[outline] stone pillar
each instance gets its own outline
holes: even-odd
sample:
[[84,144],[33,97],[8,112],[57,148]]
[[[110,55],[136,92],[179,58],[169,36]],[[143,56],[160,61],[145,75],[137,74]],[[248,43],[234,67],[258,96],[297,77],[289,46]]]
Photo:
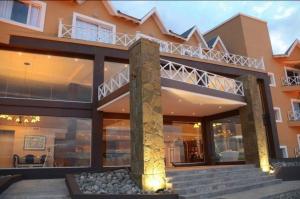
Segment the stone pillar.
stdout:
[[263,120],[263,110],[260,92],[259,93],[259,88],[256,77],[251,75],[247,75],[240,78],[241,81],[243,82],[244,88],[245,97],[247,105],[241,108],[240,109],[241,127],[242,125],[243,142],[244,146],[245,156],[246,163],[255,164],[260,167],[265,172],[269,171],[269,159],[267,141],[266,133]]
[[165,157],[163,131],[163,120],[161,102],[161,88],[160,65],[160,57],[159,46],[158,44],[142,38],[140,39],[131,46],[129,50],[130,76],[130,109],[131,131],[131,166],[132,176],[141,188],[148,191],[154,191],[165,188],[165,166],[164,159]]

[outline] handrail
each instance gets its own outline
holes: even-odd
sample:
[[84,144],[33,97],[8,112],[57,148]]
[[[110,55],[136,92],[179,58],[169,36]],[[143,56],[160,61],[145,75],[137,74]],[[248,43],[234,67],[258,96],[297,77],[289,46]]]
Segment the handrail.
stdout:
[[[161,78],[164,78],[182,82],[195,85],[201,87],[205,87],[209,89],[219,90],[220,91],[230,93],[235,95],[244,96],[243,82],[222,76],[181,64],[169,61],[170,60],[160,59],[160,70]],[[107,96],[128,83],[130,82],[129,75],[129,67],[127,67],[104,82],[98,87],[98,100],[100,100]]]
[[293,86],[300,85],[300,76],[288,76],[290,77],[286,77],[282,78],[282,85],[285,86]]
[[250,68],[261,70],[265,70],[263,58],[253,58],[235,54],[218,51],[211,49],[206,48],[202,46],[194,46],[172,42],[161,40],[142,33],[138,32],[134,35],[127,34],[123,33],[112,33],[105,38],[102,38],[106,36],[104,36],[94,29],[83,28],[70,25],[63,24],[62,20],[60,20],[59,23],[58,37],[62,38],[66,38],[79,39],[89,40],[90,39],[80,37],[76,35],[76,31],[79,29],[83,31],[93,31],[93,34],[96,34],[96,38],[92,38],[97,42],[108,43],[114,45],[129,47],[133,43],[140,38],[145,38],[157,42],[160,46],[160,51],[166,53],[174,54],[184,56],[196,58],[212,61],[235,65]]
[[229,93],[241,96],[244,96],[243,82],[222,76],[205,71],[194,68],[188,66],[162,59],[161,58],[161,77],[169,79],[195,85],[200,87],[204,87]]

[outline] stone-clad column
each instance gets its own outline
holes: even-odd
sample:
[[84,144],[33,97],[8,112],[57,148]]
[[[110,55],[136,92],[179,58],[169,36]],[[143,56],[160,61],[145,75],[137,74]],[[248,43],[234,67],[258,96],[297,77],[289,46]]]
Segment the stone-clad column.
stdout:
[[129,50],[130,76],[130,109],[131,131],[131,168],[132,174],[137,183],[145,190],[151,191],[155,191],[159,189],[165,188],[165,166],[164,159],[165,157],[163,131],[163,121],[161,103],[161,87],[159,46],[158,44],[145,39],[140,39],[131,46]]
[[241,108],[240,109],[240,113],[242,130],[245,156],[246,163],[252,164],[256,164],[257,166],[261,167],[263,171],[269,171],[269,159],[268,152],[267,139],[263,119],[263,110],[261,98],[256,76],[248,75],[240,78],[243,83],[244,87],[245,97],[247,105]]

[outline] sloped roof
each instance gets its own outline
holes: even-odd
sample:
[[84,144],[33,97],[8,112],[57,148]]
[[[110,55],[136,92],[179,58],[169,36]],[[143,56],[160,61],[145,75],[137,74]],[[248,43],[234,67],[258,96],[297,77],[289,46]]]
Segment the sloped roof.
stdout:
[[207,42],[208,47],[212,49],[214,49],[218,42],[220,43],[222,47],[225,52],[229,52],[228,51],[226,47],[220,37],[221,36],[218,36],[214,37],[208,41]]
[[300,40],[298,39],[296,39],[290,46],[286,51],[284,54],[279,54],[273,56],[275,57],[289,57],[297,46],[299,46],[300,48]]
[[[159,27],[162,33],[168,35],[184,40],[184,41],[188,41],[195,32],[197,35],[198,40],[203,43],[204,46],[207,47],[206,41],[204,40],[203,36],[200,32],[196,26],[194,26],[183,33],[182,34],[178,34],[172,31],[173,30],[168,30],[163,23],[159,14],[156,8],[152,8],[149,12],[140,19],[129,15],[124,13],[119,10],[115,10],[113,6],[110,1],[102,1],[105,7],[111,15],[126,19],[132,21],[133,23],[142,24],[148,20],[149,18],[153,16],[155,21]],[[78,4],[82,4],[87,0],[75,0]]]

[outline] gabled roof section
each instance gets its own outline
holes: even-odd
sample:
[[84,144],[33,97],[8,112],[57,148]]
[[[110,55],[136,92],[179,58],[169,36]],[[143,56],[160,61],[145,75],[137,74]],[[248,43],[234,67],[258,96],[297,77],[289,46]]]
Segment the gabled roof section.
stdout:
[[[154,17],[154,19],[156,23],[159,27],[162,33],[168,35],[178,38],[185,41],[188,41],[195,32],[196,36],[199,42],[204,45],[201,47],[206,47],[207,49],[207,44],[198,28],[194,26],[183,33],[182,34],[178,34],[172,31],[173,30],[168,30],[163,23],[159,14],[156,8],[152,8],[147,14],[140,19],[129,15],[120,11],[115,9],[109,0],[104,0],[106,1],[102,1],[105,7],[111,15],[129,20],[137,24],[142,24],[147,21],[150,17]],[[88,0],[74,0],[79,4],[81,4]]]
[[279,54],[273,56],[275,57],[279,57],[277,58],[282,57],[289,57],[295,49],[297,47],[299,47],[300,49],[300,40],[298,39],[297,38],[287,50],[284,54]]
[[194,33],[196,34],[196,37],[200,43],[201,43],[205,46],[201,46],[207,48],[208,48],[208,46],[204,38],[203,37],[203,36],[197,27],[198,26],[194,26],[192,27],[183,33],[181,34],[175,33],[174,31],[170,30],[169,29],[169,34],[171,34],[171,35],[179,38],[183,40],[187,41],[191,38]]
[[207,42],[208,47],[212,49],[214,49],[218,43],[221,45],[224,51],[224,52],[228,53],[228,51],[223,42],[219,36],[215,36],[217,37],[214,37],[210,40]]

